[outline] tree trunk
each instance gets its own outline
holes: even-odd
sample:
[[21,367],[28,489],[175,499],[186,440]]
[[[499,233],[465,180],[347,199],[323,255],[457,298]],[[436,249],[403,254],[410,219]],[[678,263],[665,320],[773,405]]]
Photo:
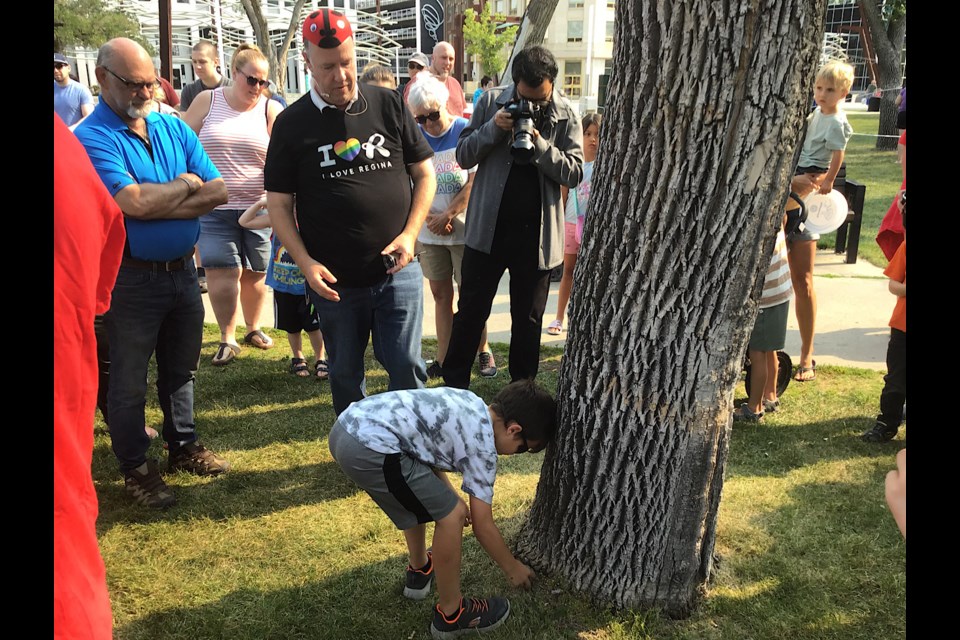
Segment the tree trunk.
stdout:
[[514,44],[511,54],[501,78],[507,82],[512,81],[512,63],[517,53],[527,46],[538,44],[542,44],[548,27],[554,14],[558,0],[530,0],[525,10]]
[[906,31],[906,4],[904,0],[903,12],[895,12],[884,26],[879,3],[875,0],[860,0],[859,5],[862,18],[870,32],[877,58],[877,85],[882,89],[877,143],[876,150],[894,150],[897,144],[898,130],[896,126],[897,110],[895,103],[902,80],[901,57]]
[[540,570],[558,574],[605,606],[660,607],[673,616],[688,615],[709,576],[731,424],[732,399],[782,212],[823,34],[825,0],[757,0],[746,2],[631,0],[617,4],[614,65],[582,248],[575,272],[569,331],[559,381],[560,422],[557,439],[548,447],[534,504],[518,540],[518,554]]
[[290,45],[301,22],[303,10],[306,0],[296,0],[285,36],[279,50],[273,46],[267,21],[263,14],[260,0],[241,0],[241,3],[254,31],[255,37],[259,46],[268,60],[270,68],[270,77],[275,83],[279,93],[284,96],[287,73],[287,66],[286,61]]

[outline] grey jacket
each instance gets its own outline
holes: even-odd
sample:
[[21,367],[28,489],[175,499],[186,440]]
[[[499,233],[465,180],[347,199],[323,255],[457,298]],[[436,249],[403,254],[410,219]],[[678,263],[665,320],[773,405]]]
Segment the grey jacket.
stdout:
[[[509,150],[512,140],[510,133],[496,126],[493,120],[495,113],[511,101],[515,93],[514,83],[503,87],[497,87],[484,93],[474,111],[470,123],[460,134],[455,157],[462,168],[467,169],[479,164],[467,210],[465,234],[465,244],[475,250],[490,254],[503,192],[514,159]],[[542,217],[540,237],[539,270],[551,269],[563,262],[564,212],[560,197],[560,185],[575,188],[583,177],[582,131],[579,118],[566,98],[554,87],[548,120],[536,141],[532,163],[538,170],[542,207]]]

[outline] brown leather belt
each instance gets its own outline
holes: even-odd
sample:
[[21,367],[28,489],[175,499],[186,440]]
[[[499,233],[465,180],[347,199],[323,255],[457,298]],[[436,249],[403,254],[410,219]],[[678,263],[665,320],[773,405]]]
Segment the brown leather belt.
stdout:
[[192,260],[194,253],[193,249],[186,255],[178,259],[162,262],[141,260],[130,256],[123,255],[121,265],[127,267],[146,269],[157,271],[165,271],[169,272],[183,270]]

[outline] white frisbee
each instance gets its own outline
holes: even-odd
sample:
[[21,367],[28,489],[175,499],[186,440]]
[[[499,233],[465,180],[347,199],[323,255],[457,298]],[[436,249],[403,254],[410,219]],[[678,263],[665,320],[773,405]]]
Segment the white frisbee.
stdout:
[[806,229],[813,233],[822,234],[829,233],[839,228],[845,222],[848,212],[848,204],[842,193],[834,189],[829,194],[824,195],[815,190],[804,199],[807,214],[807,218],[804,224]]

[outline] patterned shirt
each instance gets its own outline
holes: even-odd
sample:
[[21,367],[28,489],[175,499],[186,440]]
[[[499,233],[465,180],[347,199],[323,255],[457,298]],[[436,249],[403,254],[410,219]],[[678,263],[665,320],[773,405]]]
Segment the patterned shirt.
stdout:
[[483,400],[468,390],[440,387],[438,388],[395,391],[374,395],[352,404],[339,416],[338,422],[365,447],[382,454],[403,453],[432,467],[462,473],[462,491],[492,505],[497,459],[493,428],[487,405]]

